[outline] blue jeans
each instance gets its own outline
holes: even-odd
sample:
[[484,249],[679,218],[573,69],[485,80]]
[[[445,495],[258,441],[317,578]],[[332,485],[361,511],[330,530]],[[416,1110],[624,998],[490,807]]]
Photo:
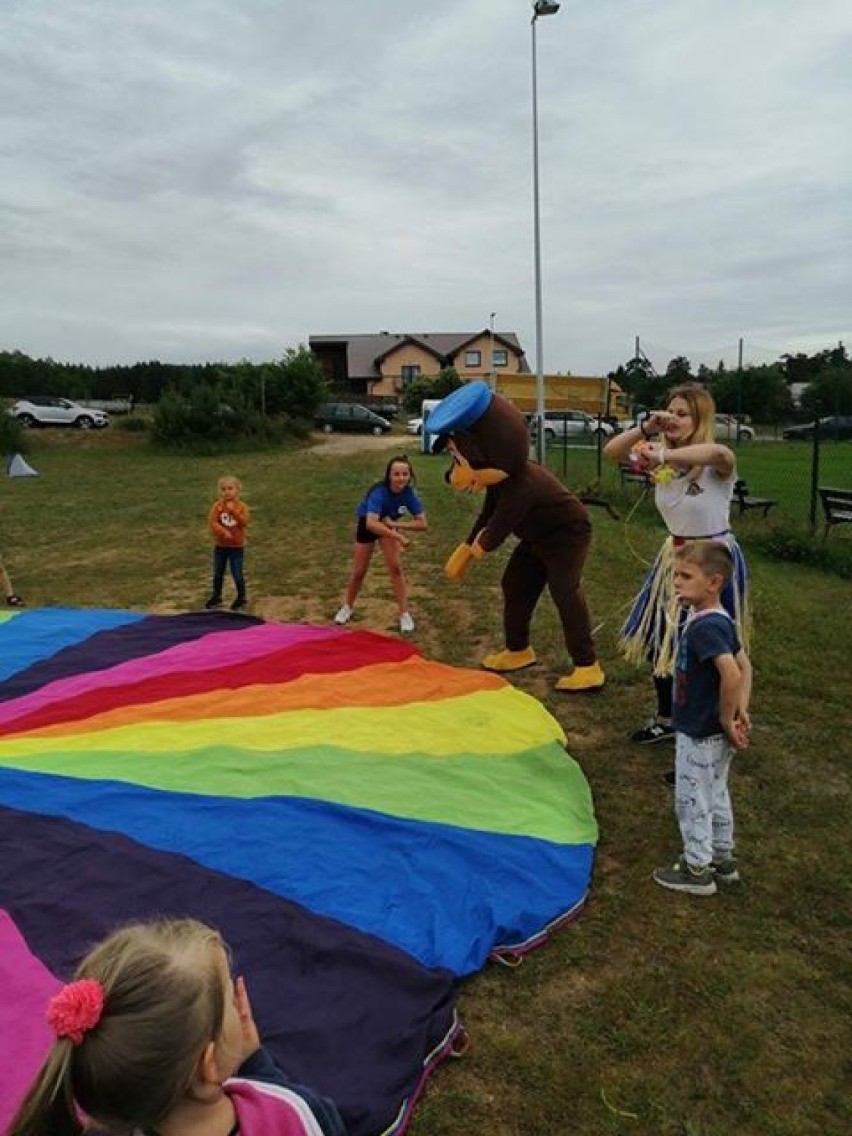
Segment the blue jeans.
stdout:
[[246,587],[243,573],[244,547],[228,548],[216,546],[214,552],[213,596],[221,600],[225,569],[229,566],[236,589],[238,599],[246,599]]

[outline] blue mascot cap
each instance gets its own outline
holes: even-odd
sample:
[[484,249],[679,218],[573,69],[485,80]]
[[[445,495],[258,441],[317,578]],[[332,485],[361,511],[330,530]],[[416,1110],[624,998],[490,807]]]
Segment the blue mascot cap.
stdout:
[[455,430],[462,430],[472,425],[482,417],[493,401],[493,393],[487,383],[480,379],[466,384],[443,399],[429,414],[423,426],[424,433],[445,435]]

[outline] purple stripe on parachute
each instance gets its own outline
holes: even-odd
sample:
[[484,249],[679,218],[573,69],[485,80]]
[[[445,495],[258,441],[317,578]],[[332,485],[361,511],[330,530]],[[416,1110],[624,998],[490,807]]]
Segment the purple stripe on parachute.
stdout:
[[[0,658],[0,682],[44,659],[51,658],[59,651],[89,638],[99,631],[119,627],[138,622],[145,618],[141,613],[112,610],[100,610],[81,612],[76,609],[54,608],[26,610],[0,624],[3,648]],[[0,689],[0,698],[6,696]]]
[[493,950],[519,946],[582,904],[586,894],[595,849],[589,844],[560,844],[527,836],[504,834],[408,819],[304,797],[233,798],[153,790],[115,780],[89,781],[0,769],[0,802],[12,808],[47,813],[127,837],[165,853],[187,856],[212,871],[227,873],[381,939],[407,952],[428,967],[446,968],[461,977],[482,967]]
[[[155,852],[122,837],[66,821],[0,808],[0,907],[8,910],[33,951],[51,971],[65,979],[88,947],[119,923],[160,914],[191,915],[218,927],[233,950],[236,969],[246,977],[262,1036],[289,1075],[337,1101],[352,1136],[369,1136],[390,1127],[421,1083],[425,1057],[454,1030],[453,976],[444,970],[431,970],[378,939],[309,912],[258,887],[203,868],[182,856]],[[17,1035],[5,1032],[0,1039],[0,1068],[7,1069],[17,1054]]]
[[[133,659],[156,654],[179,644],[196,640],[212,632],[260,625],[262,620],[237,613],[215,612],[184,613],[172,616],[148,616],[119,623],[114,617],[123,613],[112,612],[113,624],[105,630],[99,630],[98,612],[61,612],[69,622],[69,634],[77,633],[72,645],[65,646],[61,639],[53,648],[56,653],[32,663],[26,655],[22,655],[21,669],[10,669],[15,663],[15,643],[7,634],[8,624],[3,627],[4,673],[9,675],[0,687],[0,701],[21,697],[45,685],[70,676],[107,669]],[[27,616],[15,617],[24,621]],[[26,632],[26,623],[20,630]]]
[[[213,627],[199,636],[172,646],[162,646],[154,652],[113,664],[109,670],[95,670],[100,658],[97,635],[90,643],[89,667],[65,677],[58,677],[48,685],[0,703],[0,725],[60,701],[71,700],[91,691],[112,687],[122,687],[154,678],[160,678],[164,684],[164,696],[168,696],[169,675],[208,671],[212,667],[237,666],[265,656],[272,651],[297,647],[323,640],[340,638],[343,633],[336,629],[299,625],[285,625],[266,623],[223,629],[220,615],[216,616]],[[75,666],[85,662],[85,652],[81,644],[75,654]]]

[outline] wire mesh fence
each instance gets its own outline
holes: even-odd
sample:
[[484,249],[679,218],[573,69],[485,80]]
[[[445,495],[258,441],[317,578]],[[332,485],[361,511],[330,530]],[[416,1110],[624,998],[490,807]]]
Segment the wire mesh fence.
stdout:
[[[827,530],[826,496],[819,491],[826,488],[852,492],[852,416],[846,422],[828,423],[816,431],[807,426],[794,428],[783,424],[749,425],[748,434],[734,428],[717,431],[717,440],[729,446],[735,454],[737,478],[743,485],[733,500],[732,521],[737,528],[755,529],[767,525],[784,526],[822,540],[830,530],[839,539],[852,540],[852,525],[840,518]],[[570,428],[548,437],[548,465],[573,491],[594,491],[620,509],[631,508],[654,510],[653,490],[640,475],[632,475],[604,455],[603,448],[614,427],[599,419],[596,428],[572,433]]]

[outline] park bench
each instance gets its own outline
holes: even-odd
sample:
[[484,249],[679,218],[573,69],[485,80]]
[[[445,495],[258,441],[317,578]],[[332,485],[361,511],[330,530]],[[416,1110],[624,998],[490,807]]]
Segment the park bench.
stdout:
[[753,509],[759,509],[763,511],[763,516],[767,517],[770,510],[777,502],[773,499],[751,495],[747,483],[742,479],[738,479],[734,486],[734,499],[739,507],[740,516]]
[[827,537],[830,528],[834,525],[852,522],[852,489],[841,489],[826,487],[818,487],[825,518],[823,538]]

